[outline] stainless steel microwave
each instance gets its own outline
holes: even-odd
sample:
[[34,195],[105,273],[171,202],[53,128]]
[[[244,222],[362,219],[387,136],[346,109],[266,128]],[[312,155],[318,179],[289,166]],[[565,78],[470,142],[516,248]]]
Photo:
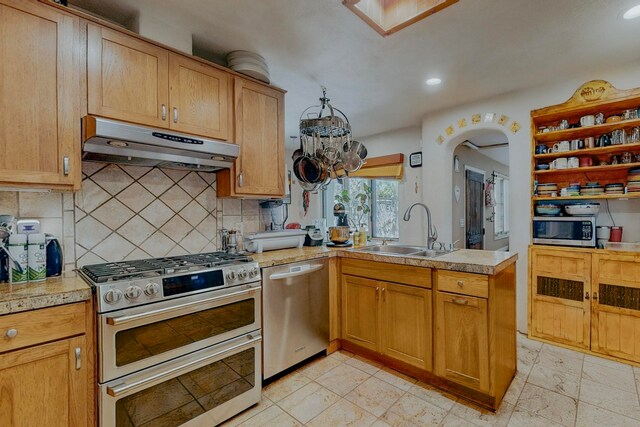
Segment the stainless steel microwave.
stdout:
[[596,216],[579,217],[575,216],[567,217],[552,217],[536,216],[533,220],[533,243],[537,244],[567,246],[582,247],[596,247]]

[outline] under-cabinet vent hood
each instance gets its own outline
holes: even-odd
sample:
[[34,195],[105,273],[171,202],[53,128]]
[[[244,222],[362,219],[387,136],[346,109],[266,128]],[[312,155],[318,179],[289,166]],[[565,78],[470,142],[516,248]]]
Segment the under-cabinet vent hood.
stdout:
[[235,144],[133,124],[91,116],[85,116],[82,124],[83,136],[83,144],[82,155],[83,160],[178,169],[192,170],[211,172],[230,167],[239,154],[239,147]]

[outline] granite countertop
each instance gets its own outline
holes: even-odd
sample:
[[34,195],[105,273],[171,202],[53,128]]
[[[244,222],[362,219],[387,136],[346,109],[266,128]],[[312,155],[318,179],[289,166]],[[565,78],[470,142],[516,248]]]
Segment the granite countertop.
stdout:
[[516,262],[519,254],[508,252],[461,249],[438,257],[428,258],[403,255],[393,255],[363,252],[358,248],[329,248],[323,247],[308,247],[271,251],[258,254],[251,254],[252,258],[259,263],[261,267],[266,267],[319,258],[337,257],[367,260],[432,268],[465,272],[492,275],[497,274],[505,268]]
[[25,311],[83,301],[90,299],[92,294],[90,286],[79,277],[63,277],[61,278],[49,278],[45,281],[20,284],[16,284],[0,283],[0,315]]

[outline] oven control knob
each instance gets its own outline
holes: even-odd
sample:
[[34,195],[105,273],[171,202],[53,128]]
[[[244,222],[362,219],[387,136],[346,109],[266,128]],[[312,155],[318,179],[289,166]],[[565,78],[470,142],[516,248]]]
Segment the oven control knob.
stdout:
[[158,294],[160,290],[160,286],[156,283],[151,282],[145,286],[145,290],[144,291],[147,296],[152,296]]
[[109,289],[104,295],[104,300],[109,304],[115,304],[119,302],[122,298],[123,294],[121,293],[123,292],[118,289]]
[[227,280],[232,282],[235,281],[236,277],[235,272],[233,271],[229,271],[228,273],[227,271],[226,278]]
[[142,291],[139,286],[130,286],[126,289],[125,294],[125,298],[129,300],[134,300],[138,298],[141,295]]
[[254,267],[249,272],[249,276],[250,278],[254,278],[258,276],[259,274],[259,269]]
[[238,278],[241,280],[243,280],[247,278],[247,271],[244,269],[240,269],[238,273]]

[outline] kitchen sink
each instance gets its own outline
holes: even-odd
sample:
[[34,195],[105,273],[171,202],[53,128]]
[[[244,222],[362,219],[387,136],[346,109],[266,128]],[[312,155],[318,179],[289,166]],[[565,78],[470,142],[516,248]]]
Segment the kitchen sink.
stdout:
[[397,245],[376,245],[358,249],[357,251],[382,254],[403,255],[425,257],[437,257],[451,252],[453,251],[439,250],[430,250],[425,247],[421,246]]

